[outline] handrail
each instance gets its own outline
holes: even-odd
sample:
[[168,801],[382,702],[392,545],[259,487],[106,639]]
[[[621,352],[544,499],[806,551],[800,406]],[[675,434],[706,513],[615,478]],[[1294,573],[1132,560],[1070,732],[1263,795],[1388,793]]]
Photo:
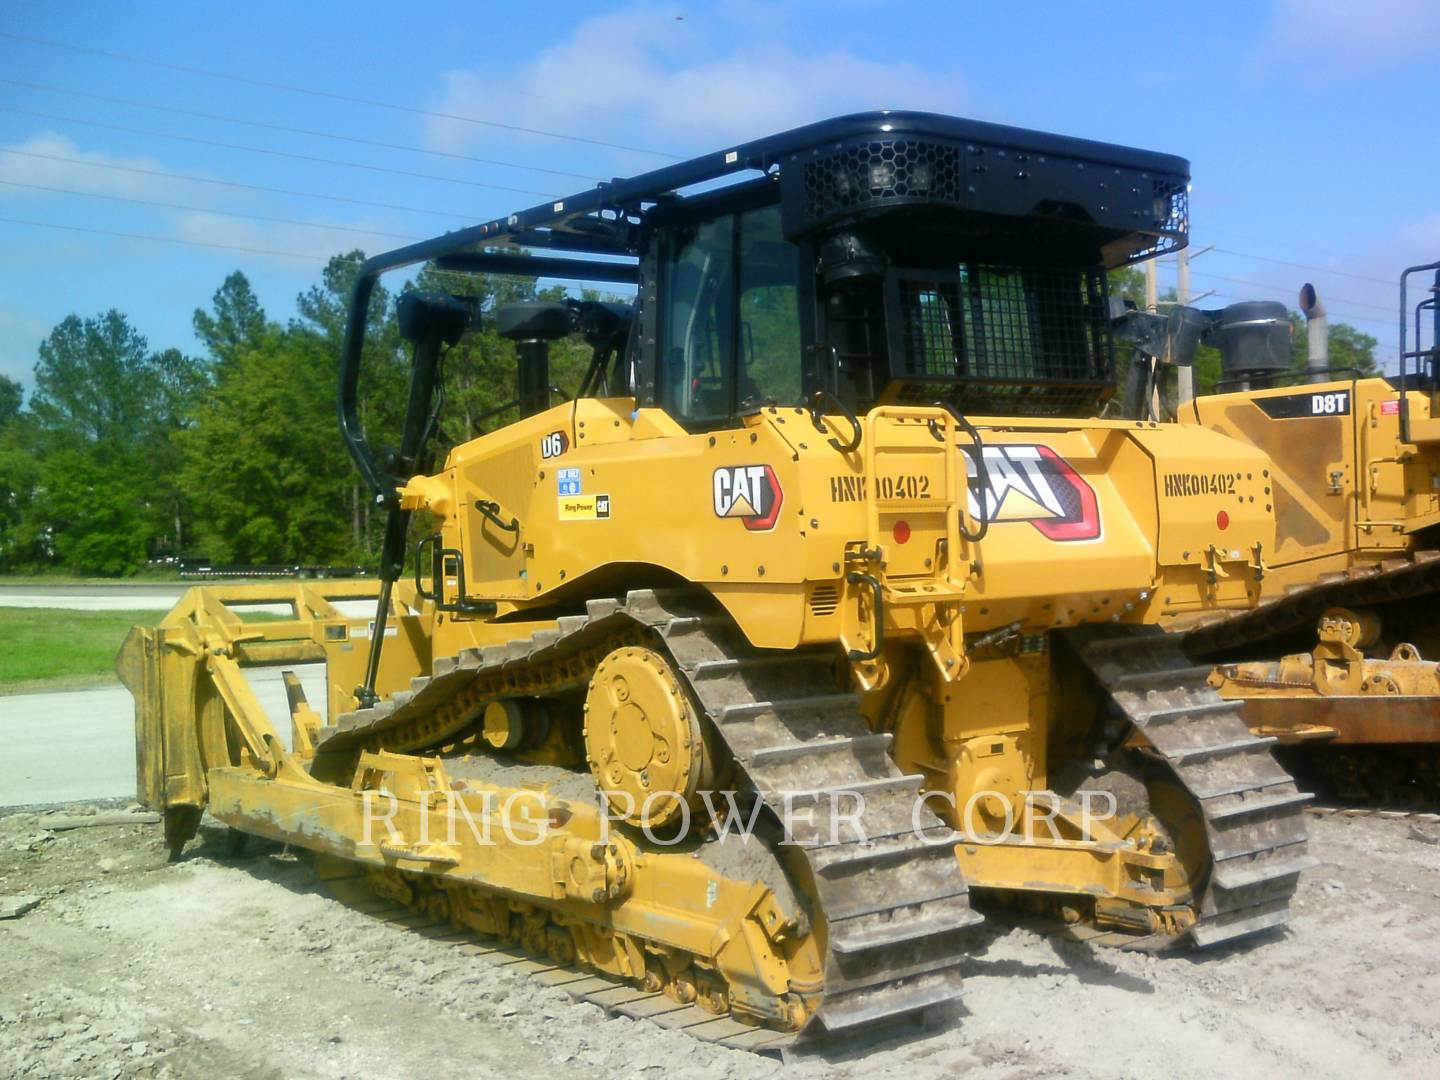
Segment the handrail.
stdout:
[[[1423,301],[1416,309],[1416,340],[1417,350],[1413,353],[1407,350],[1408,311],[1407,296],[1407,281],[1412,274],[1434,271],[1436,276],[1436,287],[1440,289],[1440,261],[1408,267],[1402,273],[1400,279],[1400,303],[1399,354],[1400,376],[1400,439],[1402,443],[1410,442],[1411,431],[1409,401],[1408,361],[1412,355],[1416,360],[1417,389],[1421,370],[1422,351],[1418,349],[1421,340],[1419,315],[1424,306]],[[1440,348],[1440,340],[1432,341],[1432,349]],[[1436,316],[1440,319],[1440,308]]]
[[841,443],[837,437],[830,437],[828,442],[831,447],[845,454],[853,453],[860,445],[863,437],[862,426],[857,416],[842,403],[837,396],[826,390],[818,390],[811,396],[809,407],[811,421],[816,430],[823,434],[829,434],[829,429],[824,425],[822,408],[827,401],[833,404],[850,423],[852,428],[852,436],[848,443]]
[[851,571],[846,574],[846,580],[850,585],[863,584],[871,590],[872,598],[874,631],[870,650],[848,649],[847,658],[853,662],[865,662],[874,660],[880,657],[884,649],[884,608],[883,589],[880,582],[874,575],[857,571]]
[[[974,449],[973,458],[975,462],[979,491],[978,503],[980,512],[976,531],[973,535],[966,529],[962,512],[959,526],[962,536],[972,544],[978,544],[988,533],[990,518],[988,507],[990,486],[983,440],[975,426],[949,402],[936,402],[937,406],[945,409],[957,423],[970,436]],[[968,469],[965,482],[968,493]]]

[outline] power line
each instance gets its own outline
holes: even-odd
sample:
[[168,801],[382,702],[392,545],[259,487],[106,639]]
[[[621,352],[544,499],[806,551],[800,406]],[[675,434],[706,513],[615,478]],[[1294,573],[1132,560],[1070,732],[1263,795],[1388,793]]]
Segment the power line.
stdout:
[[1268,241],[1248,235],[1222,229],[1215,229],[1207,227],[1206,232],[1243,241],[1277,247],[1311,251],[1334,257],[1361,260],[1364,256],[1351,252],[1344,252],[1329,248],[1290,239],[1282,241]]
[[358,199],[336,195],[281,188],[229,180],[87,160],[4,147],[0,147],[0,153],[155,177],[170,180],[179,180],[298,197],[309,198],[375,208],[422,214],[454,220],[470,220],[474,214],[457,211],[443,211]]
[[1214,251],[1238,257],[1307,270],[1325,274],[1385,285],[1395,286],[1395,281],[1320,266],[1234,250],[1216,246]]
[[[1253,288],[1274,291],[1279,291],[1278,287],[1272,286],[1257,282],[1218,274],[1192,270],[1192,277],[1202,277],[1208,280],[1218,280],[1242,285]],[[1366,308],[1387,313],[1393,311],[1390,307],[1344,298],[1336,298],[1337,302],[1346,305]]]
[[17,182],[0,179],[0,185],[88,198],[94,198],[137,205],[218,215],[272,223],[306,227],[414,242],[426,239],[420,236],[330,224],[309,220],[293,219],[168,202],[90,192]]
[[415,153],[478,164],[530,171],[581,180],[599,182],[605,178],[585,174],[432,149],[310,129],[294,127],[256,120],[98,94],[45,84],[0,77],[0,83],[74,97],[203,119],[387,149]]
[[[14,224],[135,240],[240,252],[329,263],[333,261],[353,265],[360,265],[362,261],[337,255],[326,256],[196,240],[71,225],[61,223],[0,216],[0,224]],[[536,277],[560,280],[591,280],[587,278],[551,273],[539,273],[535,275],[513,274],[496,274],[491,276],[528,282]]]
[[270,89],[419,115],[612,149],[676,160],[677,155],[650,149],[625,145],[587,137],[527,127],[458,114],[448,113],[292,84],[276,82],[112,51],[4,31],[0,31],[0,37],[35,45],[104,57],[129,63],[151,66]]
[[[325,262],[330,262],[332,257],[195,240],[77,226],[59,223],[6,217],[0,217],[0,223],[16,224],[129,239],[243,252],[247,253]],[[358,264],[359,260],[335,257],[339,262]]]
[[177,134],[168,133],[61,115],[0,104],[0,111],[32,116],[48,120],[82,125],[132,134],[297,160],[357,169],[386,174],[462,185],[544,198],[556,198],[554,193],[494,184],[319,156]]

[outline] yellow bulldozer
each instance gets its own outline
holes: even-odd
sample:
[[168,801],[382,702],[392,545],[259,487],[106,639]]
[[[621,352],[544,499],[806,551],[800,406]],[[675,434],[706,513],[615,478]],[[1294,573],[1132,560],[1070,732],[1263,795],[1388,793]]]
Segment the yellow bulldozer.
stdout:
[[[1177,420],[1247,440],[1274,461],[1277,538],[1256,614],[1234,619],[1227,613],[1208,613],[1189,621],[1191,653],[1220,661],[1209,680],[1225,699],[1239,701],[1253,732],[1280,740],[1284,755],[1327,800],[1432,808],[1440,806],[1440,623],[1433,604],[1440,585],[1440,337],[1440,262],[1407,268],[1400,277],[1399,373],[1386,378],[1339,378],[1325,367],[1323,315],[1311,321],[1310,369],[1305,384],[1286,386],[1278,368],[1225,373],[1244,389],[1196,399],[1180,409]],[[1312,285],[1301,289],[1302,308],[1311,315],[1319,305]],[[1412,311],[1412,278],[1431,277]]]
[[[159,625],[134,629],[117,663],[136,700],[139,789],[178,853],[207,811],[225,826],[313,852],[327,877],[364,886],[427,921],[523,950],[535,975],[614,1010],[755,1050],[902,1020],[954,1000],[980,908],[1045,914],[1117,944],[1213,946],[1280,928],[1307,856],[1302,791],[1185,647],[1193,633],[1244,634],[1357,565],[1418,558],[1386,521],[1424,516],[1348,474],[1348,524],[1316,549],[1295,514],[1320,500],[1264,394],[1203,401],[1179,424],[1101,415],[1120,383],[1106,271],[1185,244],[1189,163],[1169,155],[928,114],[885,112],[847,116],[741,144],[369,259],[357,276],[341,363],[341,431],[387,523],[378,582],[195,588]],[[423,264],[447,271],[633,284],[633,304],[524,302],[483,313],[465,296],[403,292],[397,320],[415,355],[401,446],[382,460],[359,425],[360,360],[375,283],[383,273]],[[516,344],[515,420],[430,460],[443,355],[485,319]],[[267,716],[243,669],[325,663],[323,709],[288,675],[289,718]],[[580,386],[551,387],[549,344],[579,333],[594,351]],[[1235,365],[1262,364],[1274,330],[1235,316],[1225,330]],[[1428,394],[1390,387],[1364,397],[1382,418],[1397,399],[1411,426],[1433,425]],[[1395,465],[1393,428],[1351,425],[1379,468],[1417,477],[1412,459]],[[245,622],[240,609],[268,601],[289,605],[291,621]]]

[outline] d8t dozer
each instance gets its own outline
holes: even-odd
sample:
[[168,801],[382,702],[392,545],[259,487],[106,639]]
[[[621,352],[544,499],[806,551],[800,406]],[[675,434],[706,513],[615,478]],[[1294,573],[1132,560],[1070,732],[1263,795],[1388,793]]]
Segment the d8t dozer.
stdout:
[[[1272,460],[1250,443],[1200,426],[1094,418],[1116,390],[1106,271],[1186,243],[1188,163],[1173,156],[926,114],[873,112],[812,125],[622,180],[367,260],[357,278],[342,359],[341,429],[377,504],[389,513],[373,619],[345,619],[318,594],[294,597],[295,622],[245,625],[228,610],[260,594],[198,589],[157,629],[136,629],[119,662],[138,699],[142,793],[182,846],[205,808],[223,824],[308,849],[424,916],[525,946],[542,974],[619,1010],[752,1048],[904,1018],[957,996],[976,895],[1093,927],[1105,940],[1212,945],[1280,926],[1307,854],[1300,790],[1162,625],[1177,613],[1255,610],[1277,533]],[[360,355],[376,279],[421,263],[454,273],[502,273],[634,284],[634,305],[523,303],[492,314],[517,345],[516,421],[450,450],[438,471],[426,469],[441,356],[481,318],[467,297],[405,293],[398,318],[415,358],[402,446],[383,467],[357,422]],[[289,742],[247,694],[241,665],[324,658],[330,663],[324,717],[293,688]],[[547,347],[572,332],[586,335],[595,357],[573,399],[553,405]],[[1224,478],[1223,514],[1213,493],[1173,478]]]
[[[1274,347],[1223,351],[1224,393],[1200,397],[1179,410],[1178,421],[1249,442],[1269,457],[1273,478],[1265,493],[1276,514],[1276,546],[1265,555],[1266,577],[1257,585],[1258,603],[1252,610],[1172,612],[1169,623],[1190,628],[1189,647],[1194,656],[1219,661],[1210,681],[1225,699],[1244,702],[1243,715],[1256,734],[1281,740],[1284,756],[1328,799],[1435,808],[1440,805],[1440,623],[1435,606],[1440,584],[1440,358],[1440,262],[1405,269],[1400,284],[1401,371],[1386,378],[1337,378],[1338,372],[1312,371],[1305,385],[1286,385],[1289,362],[1288,321],[1273,324]],[[1417,275],[1431,277],[1419,302],[1411,309]]]

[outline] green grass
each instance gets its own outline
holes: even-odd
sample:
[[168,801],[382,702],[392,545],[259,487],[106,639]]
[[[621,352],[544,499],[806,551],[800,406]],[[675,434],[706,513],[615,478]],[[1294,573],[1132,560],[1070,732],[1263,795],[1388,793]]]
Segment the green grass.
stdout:
[[[165,615],[164,610],[80,611],[64,609],[0,607],[0,695],[39,691],[77,689],[116,683],[114,660],[132,625],[156,625]],[[234,612],[244,623],[276,622],[293,617],[269,612],[243,610]]]
[[0,693],[97,685],[114,681],[113,667],[116,654],[132,625],[157,623],[164,613],[152,610],[126,611],[77,611],[60,609],[0,607]]

